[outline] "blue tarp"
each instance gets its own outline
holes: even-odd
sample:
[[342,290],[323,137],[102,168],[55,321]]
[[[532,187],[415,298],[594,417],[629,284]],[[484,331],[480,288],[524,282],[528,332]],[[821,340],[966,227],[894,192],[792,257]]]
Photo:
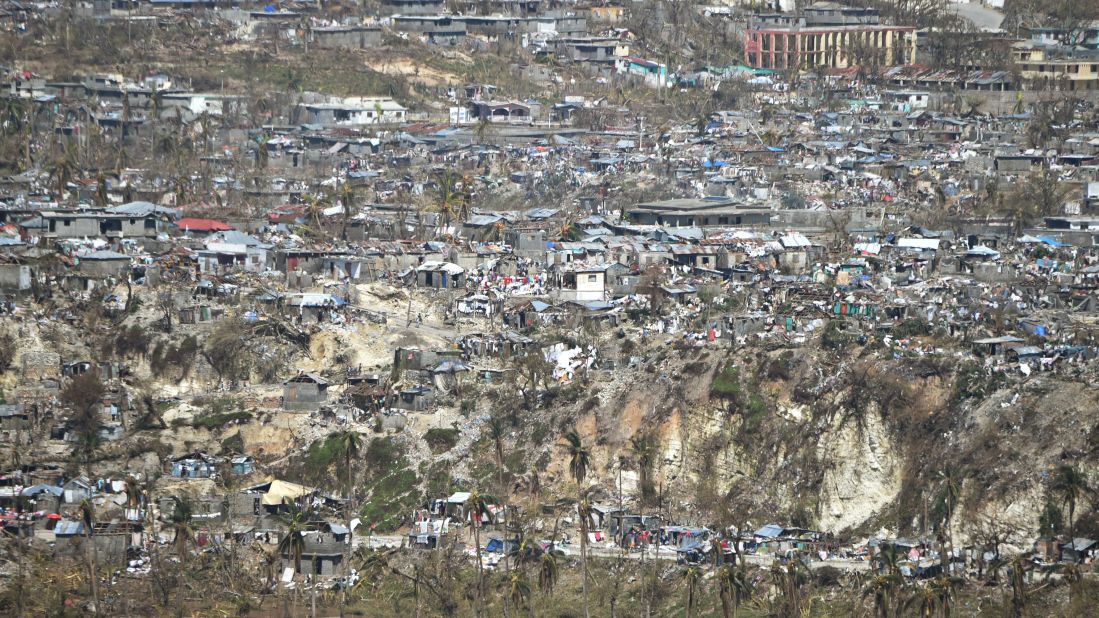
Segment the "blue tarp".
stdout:
[[514,552],[517,549],[519,544],[517,540],[505,541],[502,539],[491,539],[486,546],[485,550],[490,553],[505,553],[505,545],[510,551]]
[[775,524],[769,524],[755,531],[754,535],[756,536],[768,538],[776,538],[782,535],[784,528]]

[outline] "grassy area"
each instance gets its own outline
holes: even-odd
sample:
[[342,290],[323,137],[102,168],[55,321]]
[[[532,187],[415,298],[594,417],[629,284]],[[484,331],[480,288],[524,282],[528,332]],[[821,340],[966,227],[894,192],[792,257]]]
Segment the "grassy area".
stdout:
[[304,464],[307,473],[316,476],[325,475],[328,471],[329,466],[342,454],[342,449],[339,444],[338,438],[335,434],[331,434],[324,439],[315,441],[309,447]]
[[364,454],[366,469],[361,480],[360,495],[366,496],[360,512],[365,523],[376,525],[376,532],[389,532],[399,527],[402,517],[419,504],[423,497],[419,487],[420,480],[414,471],[409,468],[409,462],[391,438],[375,438],[368,445]]
[[253,417],[253,413],[246,411],[238,411],[234,412],[214,413],[201,416],[192,421],[192,426],[196,428],[203,428],[212,430],[220,428],[232,422],[237,421],[245,422],[250,421]]

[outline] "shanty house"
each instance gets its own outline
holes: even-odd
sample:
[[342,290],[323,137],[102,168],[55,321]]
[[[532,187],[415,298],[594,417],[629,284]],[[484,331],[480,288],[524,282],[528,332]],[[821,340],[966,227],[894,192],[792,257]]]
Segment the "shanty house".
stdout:
[[601,301],[606,300],[606,266],[584,266],[563,274],[562,283],[562,296],[565,300],[588,301]]
[[[340,574],[340,570],[348,549],[348,541],[349,530],[342,525],[324,522],[314,530],[303,532],[303,545],[301,557],[301,574],[308,573],[323,576],[334,576]],[[283,557],[285,567],[295,567],[294,557],[284,552]]]
[[314,374],[302,372],[297,375],[285,381],[284,386],[283,407],[288,410],[301,411],[319,410],[320,405],[327,401],[327,394],[328,382],[323,378]]
[[425,386],[418,386],[412,388],[401,390],[394,399],[391,407],[403,410],[419,412],[430,410],[434,402],[434,392],[432,388]]
[[210,478],[216,474],[216,466],[218,459],[200,452],[197,452],[172,459],[170,473],[172,477],[186,479],[199,479]]
[[416,268],[416,281],[418,286],[442,289],[463,287],[465,269],[451,262],[428,261]]

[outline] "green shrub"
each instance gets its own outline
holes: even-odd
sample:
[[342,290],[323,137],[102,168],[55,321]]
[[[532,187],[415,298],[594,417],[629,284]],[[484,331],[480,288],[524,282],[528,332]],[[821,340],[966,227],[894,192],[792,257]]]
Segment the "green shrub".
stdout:
[[711,397],[725,401],[727,406],[736,403],[740,400],[742,393],[742,388],[740,382],[739,369],[731,363],[725,366],[715,377],[711,384],[710,393]]
[[242,434],[238,432],[222,440],[221,444],[223,451],[231,453],[244,453],[244,443]]
[[972,361],[962,363],[958,370],[952,395],[952,401],[957,404],[969,399],[977,399],[982,398],[996,391],[1006,379],[1003,374],[994,372],[989,376],[982,364]]
[[842,323],[838,320],[830,320],[826,325],[821,336],[821,346],[826,349],[833,350],[838,350],[844,348],[848,343],[848,337],[841,331]]
[[891,333],[897,338],[908,338],[931,335],[932,329],[930,324],[922,320],[914,319],[907,319],[894,326]]
[[451,450],[457,443],[459,439],[459,430],[452,428],[447,428],[437,427],[428,430],[425,434],[423,438],[432,452],[437,455]]

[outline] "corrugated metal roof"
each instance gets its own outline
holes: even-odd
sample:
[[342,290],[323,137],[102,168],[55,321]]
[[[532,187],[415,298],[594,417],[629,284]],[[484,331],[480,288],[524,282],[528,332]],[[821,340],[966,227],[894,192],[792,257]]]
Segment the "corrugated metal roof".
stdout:
[[59,520],[54,529],[55,536],[75,536],[83,534],[84,526],[83,522],[68,520]]

